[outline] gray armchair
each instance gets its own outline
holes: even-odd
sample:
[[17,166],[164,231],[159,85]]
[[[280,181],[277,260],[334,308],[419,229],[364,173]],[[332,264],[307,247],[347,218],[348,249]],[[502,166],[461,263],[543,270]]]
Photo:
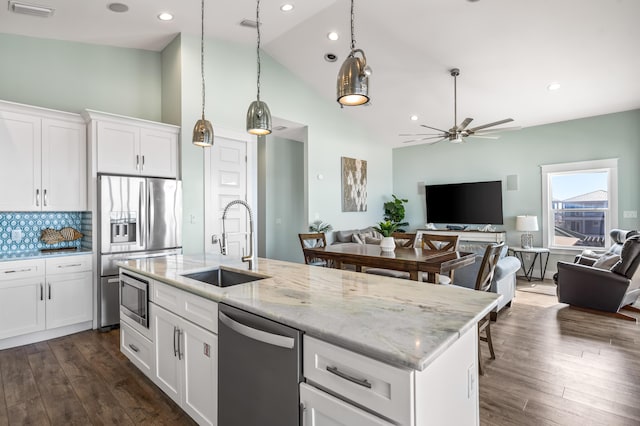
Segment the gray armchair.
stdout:
[[[603,255],[592,262],[592,266],[581,263],[582,257],[575,263],[558,262],[557,285],[557,293],[559,302],[598,313],[603,313],[627,320],[636,321],[636,318],[620,312],[621,308],[639,312],[640,309],[630,306],[635,303],[640,296],[640,274],[637,270],[640,265],[640,236],[633,231],[625,231],[615,230],[611,232],[614,239],[613,252],[610,248],[608,256]],[[615,256],[619,249],[619,260],[611,267],[606,269],[606,262]]]

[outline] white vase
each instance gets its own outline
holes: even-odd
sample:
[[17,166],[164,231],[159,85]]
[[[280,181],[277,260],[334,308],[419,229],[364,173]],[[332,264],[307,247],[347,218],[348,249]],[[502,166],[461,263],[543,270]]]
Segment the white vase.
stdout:
[[380,243],[380,247],[383,252],[385,252],[394,251],[396,246],[395,247],[395,242],[393,237],[383,237]]

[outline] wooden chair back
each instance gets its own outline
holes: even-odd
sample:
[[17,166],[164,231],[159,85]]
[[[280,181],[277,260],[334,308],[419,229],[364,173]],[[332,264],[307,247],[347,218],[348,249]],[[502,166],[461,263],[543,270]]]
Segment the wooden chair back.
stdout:
[[423,233],[421,247],[425,249],[443,251],[457,251],[459,242],[459,235],[439,235],[433,234]]
[[495,270],[496,265],[500,257],[500,254],[504,246],[504,242],[489,244],[485,250],[485,252],[476,280],[475,290],[482,291],[489,291]]
[[[392,236],[396,242],[397,246],[406,248],[410,248],[414,247],[415,242],[417,233],[392,232]],[[400,240],[402,244],[398,245],[398,243]]]
[[326,237],[324,233],[301,233],[298,234],[305,261],[305,264],[310,264],[317,265],[324,264],[326,267],[326,262],[323,260],[315,258],[312,256],[307,256],[304,251],[305,248],[327,247]]

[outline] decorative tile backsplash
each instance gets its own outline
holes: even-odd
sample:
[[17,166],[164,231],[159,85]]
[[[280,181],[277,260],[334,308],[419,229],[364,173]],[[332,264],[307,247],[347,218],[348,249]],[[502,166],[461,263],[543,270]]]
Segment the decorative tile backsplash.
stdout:
[[86,235],[82,228],[90,229],[91,217],[88,212],[0,212],[0,254],[34,251],[55,248],[74,248],[86,246],[85,237],[72,241],[65,241],[54,244],[47,244],[40,240],[41,230],[48,228],[59,230],[65,227],[72,227]]

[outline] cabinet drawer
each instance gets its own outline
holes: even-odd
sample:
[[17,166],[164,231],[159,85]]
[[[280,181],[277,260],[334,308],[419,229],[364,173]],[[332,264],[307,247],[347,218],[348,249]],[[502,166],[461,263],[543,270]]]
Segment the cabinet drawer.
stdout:
[[153,366],[154,358],[154,347],[152,342],[143,336],[127,324],[121,321],[120,335],[121,339],[121,352],[134,364],[149,377],[151,377],[154,370]]
[[35,277],[40,276],[44,276],[45,272],[45,263],[44,259],[35,259],[31,260],[24,260],[0,262],[0,281],[7,280],[11,280]]
[[413,370],[405,370],[388,365],[381,362],[322,341],[305,335],[303,343],[303,373],[308,382],[314,383],[326,389],[330,392],[354,402],[385,417],[403,424],[409,425],[413,423]]
[[152,301],[157,304],[205,329],[217,334],[218,332],[218,325],[217,321],[218,313],[218,305],[216,302],[170,285],[156,281],[154,287]]
[[89,254],[83,255],[65,256],[46,259],[46,267],[47,275],[51,275],[67,273],[90,271],[92,270],[92,255]]

